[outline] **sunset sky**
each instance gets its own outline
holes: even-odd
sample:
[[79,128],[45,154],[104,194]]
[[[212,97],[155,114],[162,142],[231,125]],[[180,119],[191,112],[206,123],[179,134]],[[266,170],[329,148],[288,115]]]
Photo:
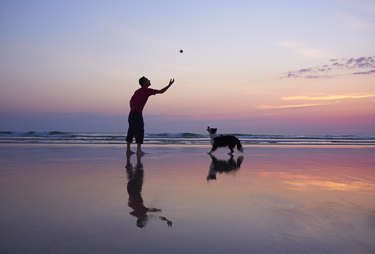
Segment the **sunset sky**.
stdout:
[[201,1],[165,1],[98,1],[80,0],[54,1],[0,0],[0,130],[121,131],[126,132],[130,97],[139,86],[138,79],[144,75],[151,80],[152,88],[163,88],[172,77],[176,83],[164,94],[150,97],[144,111],[146,132],[193,132],[204,133],[207,125],[218,127],[220,132],[266,134],[348,134],[375,135],[375,0],[313,0]]

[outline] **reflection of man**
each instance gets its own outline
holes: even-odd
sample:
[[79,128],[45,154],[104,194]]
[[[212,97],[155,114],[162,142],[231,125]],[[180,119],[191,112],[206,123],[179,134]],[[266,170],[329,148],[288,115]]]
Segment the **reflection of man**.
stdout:
[[234,161],[234,157],[232,154],[228,160],[218,160],[214,155],[210,154],[210,156],[212,160],[207,178],[208,182],[210,180],[216,180],[216,174],[219,173],[231,173],[235,172],[239,170],[244,158],[243,156],[239,156],[236,161],[235,159]]
[[[127,162],[126,166],[128,179],[127,190],[129,195],[128,206],[134,210],[129,213],[137,218],[137,226],[141,228],[145,227],[147,223],[150,216],[149,213],[154,213],[161,212],[161,209],[154,208],[150,207],[145,207],[141,193],[142,191],[144,174],[143,165],[141,161],[141,155],[137,155],[137,163],[135,169],[130,161],[130,153],[127,157]],[[165,217],[159,216],[158,218],[163,221],[166,221],[168,226],[172,228],[172,222]]]

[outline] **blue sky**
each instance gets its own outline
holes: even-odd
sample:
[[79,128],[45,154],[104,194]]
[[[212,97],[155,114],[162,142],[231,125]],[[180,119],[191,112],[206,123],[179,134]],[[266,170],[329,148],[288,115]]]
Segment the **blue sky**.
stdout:
[[[150,78],[154,88],[163,88],[171,77],[176,79],[174,86],[165,94],[151,98],[145,108],[146,132],[163,132],[201,131],[212,122],[230,132],[266,133],[373,133],[375,105],[374,99],[375,67],[371,63],[375,54],[375,2],[369,0],[289,1],[0,1],[0,107],[1,129],[12,129],[102,131],[122,131],[127,129],[128,100],[138,87],[137,80],[144,75]],[[316,73],[320,69],[337,61],[359,61],[364,57],[369,58],[369,66],[357,65]],[[307,75],[292,75],[308,69],[315,70]]]

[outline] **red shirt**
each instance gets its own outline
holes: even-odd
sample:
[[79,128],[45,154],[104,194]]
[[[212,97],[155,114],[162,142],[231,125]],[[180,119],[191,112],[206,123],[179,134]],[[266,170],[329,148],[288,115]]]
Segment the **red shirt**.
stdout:
[[145,87],[142,87],[135,91],[135,92],[131,98],[130,103],[130,108],[131,112],[137,112],[142,114],[143,109],[147,101],[149,96],[154,95],[159,91],[157,90]]

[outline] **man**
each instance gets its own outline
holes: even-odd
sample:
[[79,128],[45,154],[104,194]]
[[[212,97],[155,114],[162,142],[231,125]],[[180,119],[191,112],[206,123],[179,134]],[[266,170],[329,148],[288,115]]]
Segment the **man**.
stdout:
[[144,138],[144,124],[142,112],[145,105],[147,101],[149,96],[157,94],[162,94],[168,90],[170,86],[174,83],[174,79],[170,79],[169,83],[167,86],[160,90],[153,89],[149,88],[151,84],[150,80],[143,76],[139,79],[139,83],[142,88],[137,89],[131,98],[130,103],[130,111],[128,119],[129,125],[126,141],[127,141],[127,154],[132,154],[135,152],[131,151],[131,143],[133,142],[133,138],[135,138],[137,145],[137,155],[143,155],[144,153],[141,148]]

